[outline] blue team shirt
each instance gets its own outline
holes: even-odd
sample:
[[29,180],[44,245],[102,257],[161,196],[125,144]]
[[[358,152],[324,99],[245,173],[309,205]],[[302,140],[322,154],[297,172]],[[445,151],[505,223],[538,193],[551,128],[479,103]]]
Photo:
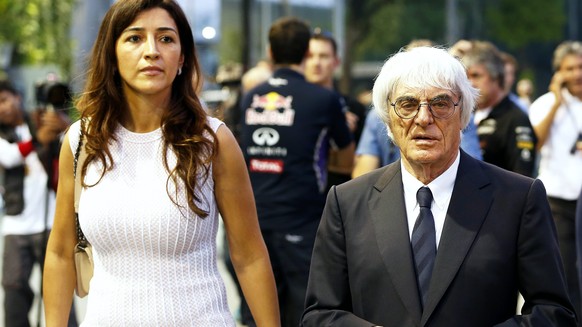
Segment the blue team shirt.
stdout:
[[256,87],[244,96],[241,106],[243,120],[241,136],[241,145],[249,171],[261,227],[264,230],[282,230],[319,222],[325,202],[325,190],[327,179],[327,162],[330,143],[342,148],[350,144],[352,140],[338,95],[326,89],[307,82],[302,74],[288,68],[282,68],[275,71],[272,77],[266,82]]

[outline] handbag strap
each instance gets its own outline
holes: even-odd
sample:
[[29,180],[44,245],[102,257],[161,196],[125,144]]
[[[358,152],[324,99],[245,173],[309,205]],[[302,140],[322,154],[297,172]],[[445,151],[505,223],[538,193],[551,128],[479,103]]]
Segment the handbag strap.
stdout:
[[76,225],[77,237],[78,243],[82,245],[86,246],[88,243],[80,226],[78,215],[78,205],[81,191],[82,187],[81,181],[82,173],[78,173],[78,167],[82,167],[83,163],[86,158],[86,154],[85,147],[83,144],[83,126],[82,122],[81,122],[79,139],[74,158],[74,204]]

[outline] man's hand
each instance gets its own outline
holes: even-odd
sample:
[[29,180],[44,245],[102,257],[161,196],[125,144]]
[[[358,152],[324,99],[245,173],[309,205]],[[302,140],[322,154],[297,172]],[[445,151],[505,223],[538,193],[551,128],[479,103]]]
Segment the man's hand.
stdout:
[[549,87],[549,91],[553,93],[555,95],[556,101],[556,105],[560,105],[562,101],[562,90],[565,86],[565,79],[562,73],[558,71],[553,75]]
[[355,114],[351,112],[347,111],[345,114],[347,123],[350,130],[353,134],[356,130],[358,125],[359,117]]
[[68,118],[64,115],[54,111],[47,111],[40,114],[39,125],[37,129],[36,138],[40,144],[45,145],[55,140],[59,137],[61,133],[65,131],[69,124]]

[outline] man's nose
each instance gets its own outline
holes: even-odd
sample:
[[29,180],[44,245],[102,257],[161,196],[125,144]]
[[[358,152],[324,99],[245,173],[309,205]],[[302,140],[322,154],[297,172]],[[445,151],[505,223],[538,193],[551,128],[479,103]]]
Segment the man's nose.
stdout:
[[431,122],[434,118],[431,111],[430,110],[429,103],[425,102],[419,104],[418,114],[414,118],[417,124],[427,124]]

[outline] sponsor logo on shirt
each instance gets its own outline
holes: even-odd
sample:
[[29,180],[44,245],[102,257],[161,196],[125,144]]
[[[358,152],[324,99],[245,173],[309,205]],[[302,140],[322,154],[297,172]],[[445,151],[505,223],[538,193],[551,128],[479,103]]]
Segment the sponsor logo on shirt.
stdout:
[[283,160],[279,160],[257,159],[251,159],[250,161],[249,170],[252,172],[266,173],[281,174],[283,171]]
[[288,81],[285,79],[281,78],[277,78],[271,77],[273,78],[269,78],[268,83],[273,86],[277,87],[284,86],[288,84]]
[[264,127],[265,128],[260,128],[254,131],[252,135],[253,142],[258,145],[265,146],[263,145],[272,146],[277,144],[280,138],[279,134],[276,130],[272,128]]
[[292,107],[293,96],[283,96],[275,92],[271,92],[264,95],[254,95],[250,108],[247,109],[245,118],[248,125],[266,125],[293,126],[295,111]]
[[494,133],[496,129],[496,121],[492,119],[488,119],[480,122],[478,127],[477,130],[477,134],[480,135],[489,135]]
[[275,145],[279,142],[280,138],[279,132],[275,129],[267,127],[262,127],[264,128],[259,128],[253,132],[252,137],[253,142],[259,146],[251,146],[247,147],[247,153],[252,156],[272,156],[285,157],[287,154],[287,149],[284,147],[276,147]]
[[530,161],[533,159],[533,155],[532,151],[534,150],[533,134],[533,130],[529,127],[525,126],[518,126],[515,128],[516,138],[516,147],[521,150],[521,159],[525,161]]

